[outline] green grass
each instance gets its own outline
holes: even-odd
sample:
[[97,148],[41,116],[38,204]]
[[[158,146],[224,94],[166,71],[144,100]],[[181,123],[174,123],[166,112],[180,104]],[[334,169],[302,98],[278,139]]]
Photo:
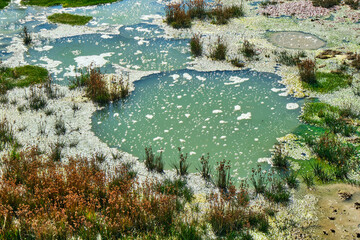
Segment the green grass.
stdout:
[[45,68],[34,66],[27,65],[19,67],[11,68],[0,68],[0,85],[1,89],[0,91],[4,92],[15,87],[27,87],[33,84],[43,83],[43,82],[47,81],[48,77],[48,72]]
[[2,9],[6,7],[6,5],[7,7],[10,2],[10,0],[0,0],[0,9]]
[[91,16],[87,16],[77,15],[66,13],[56,13],[49,16],[48,17],[49,20],[54,23],[59,23],[73,25],[84,25],[88,23],[92,18]]
[[306,103],[304,106],[302,115],[300,117],[302,120],[309,124],[317,125],[322,127],[325,123],[325,114],[327,113],[336,114],[340,114],[340,109],[338,108],[325,103],[317,102],[309,102],[311,103]]
[[315,92],[326,93],[332,92],[337,90],[341,88],[345,88],[351,85],[351,83],[352,79],[350,75],[336,73],[316,72],[316,83],[311,84],[303,82],[303,87],[310,90]]
[[68,0],[22,0],[22,4],[27,5],[47,6],[50,6],[61,5],[64,7],[77,7],[95,5],[110,3],[118,1],[116,0],[72,0],[74,1]]

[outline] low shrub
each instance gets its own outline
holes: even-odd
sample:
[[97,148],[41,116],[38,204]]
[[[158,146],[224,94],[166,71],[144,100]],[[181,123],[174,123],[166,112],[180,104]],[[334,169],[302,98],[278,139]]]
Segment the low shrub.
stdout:
[[250,59],[257,55],[256,48],[255,50],[255,45],[251,43],[247,40],[244,40],[244,41],[240,50],[241,52],[244,56],[245,57],[249,59]]
[[314,180],[314,175],[311,173],[306,173],[302,175],[303,181],[306,185],[309,190],[311,188],[315,185]]
[[284,182],[278,179],[274,178],[271,181],[269,188],[265,191],[264,196],[270,201],[277,203],[281,203],[285,204],[289,202],[291,194],[290,193],[285,187],[285,186]]
[[285,50],[284,51],[278,52],[274,52],[277,57],[276,56],[276,61],[281,64],[288,66],[295,66],[300,62],[300,58],[302,57],[306,57],[306,56],[305,52],[299,52],[292,54]]
[[66,131],[67,131],[64,120],[63,121],[62,117],[60,117],[56,118],[56,119],[54,127],[55,129],[55,134],[59,136],[60,135],[65,135]]
[[247,192],[243,187],[238,191],[233,187],[231,187],[228,195],[221,195],[215,194],[211,195],[209,212],[207,215],[207,221],[210,223],[215,234],[220,237],[227,236],[229,240],[229,238],[236,236],[241,237],[247,234],[246,228],[256,228],[263,231],[267,231],[269,225],[266,217],[263,213],[259,212],[254,212],[248,207],[249,203],[249,197]]
[[224,191],[227,191],[230,186],[232,185],[231,180],[230,169],[231,169],[230,165],[230,161],[226,162],[225,160],[218,162],[217,173],[217,181],[216,183],[217,187]]
[[313,6],[317,7],[330,8],[340,4],[341,2],[341,0],[311,0],[313,4]]
[[210,54],[210,57],[214,60],[219,60],[217,61],[226,60],[227,48],[227,46],[219,36],[216,44],[213,48]]
[[31,44],[32,42],[32,38],[26,26],[23,28],[23,43],[27,46]]
[[212,23],[216,24],[221,25],[227,24],[231,18],[236,18],[244,16],[244,12],[243,7],[242,5],[236,6],[238,5],[228,6],[230,7],[225,7],[221,4],[219,4],[209,12],[209,16],[210,15],[212,19]]
[[177,174],[181,176],[184,176],[188,174],[188,170],[190,166],[190,165],[187,161],[188,154],[186,152],[185,156],[181,151],[181,149],[182,148],[178,147],[179,155],[179,162],[178,164],[174,163],[173,165],[176,170]]
[[98,164],[103,164],[105,162],[107,157],[106,154],[105,154],[101,152],[95,152],[94,157],[94,161]]
[[358,0],[345,0],[345,4],[349,6],[350,6],[350,8],[354,10],[358,10],[360,7],[360,1]]
[[69,87],[70,89],[74,89],[80,87],[85,87],[86,94],[89,98],[95,102],[100,104],[104,104],[117,100],[125,98],[129,95],[129,82],[124,80],[123,76],[118,77],[112,76],[108,79],[105,79],[105,76],[101,72],[99,68],[95,68],[91,65],[86,71],[80,70],[80,76],[78,76],[74,79]]
[[245,67],[245,62],[242,61],[238,58],[234,58],[236,59],[233,59],[230,61],[232,65],[236,67],[241,68]]
[[162,150],[158,156],[155,156],[155,155],[152,150],[152,148],[151,146],[147,148],[145,148],[145,164],[146,168],[150,171],[155,171],[159,173],[163,173],[164,171],[164,164],[162,158]]
[[317,143],[313,148],[313,150],[320,158],[325,160],[334,165],[339,167],[345,165],[349,160],[356,152],[356,148],[352,145],[348,143],[345,144],[338,140],[336,136],[332,134],[326,133],[320,137]]
[[277,167],[278,168],[286,169],[289,167],[289,163],[287,155],[289,154],[286,151],[285,153],[284,147],[282,144],[278,143],[276,145],[275,143],[272,159],[273,166]]
[[289,188],[296,189],[298,188],[299,184],[298,180],[297,179],[297,174],[298,176],[297,172],[291,171],[289,171],[286,173],[285,180]]
[[12,127],[6,118],[3,118],[0,122],[0,150],[3,150],[6,146],[13,145],[16,141]]
[[60,162],[62,157],[62,149],[64,148],[65,144],[62,142],[58,141],[55,143],[50,145],[50,149],[49,160],[53,161],[54,162]]
[[205,19],[207,16],[208,15],[207,10],[208,5],[205,0],[189,0],[186,4],[188,8],[188,12],[190,15],[191,19],[197,18],[198,19]]
[[172,3],[168,4],[165,8],[166,16],[166,23],[174,28],[178,29],[181,28],[190,28],[191,26],[191,17],[190,13],[186,10],[186,5],[183,1],[182,3]]
[[164,194],[157,191],[157,186],[149,182],[145,182],[141,185],[135,185],[136,180],[127,173],[127,168],[123,165],[117,167],[112,174],[108,175],[98,167],[96,162],[90,159],[82,158],[70,158],[68,163],[50,161],[48,156],[40,154],[37,148],[32,148],[27,151],[18,152],[14,151],[3,158],[0,191],[0,239],[11,239],[21,234],[22,239],[95,239],[99,237],[106,239],[129,238],[137,238],[143,236],[158,236],[165,239],[169,234],[169,229],[173,229],[175,225],[175,215],[178,214],[177,201],[178,197],[169,193]]
[[191,202],[193,198],[193,193],[191,189],[186,186],[186,182],[185,180],[177,179],[174,180],[166,179],[163,182],[158,184],[156,188],[158,192],[169,195],[174,195],[178,197],[183,198],[188,202]]
[[301,81],[310,84],[314,84],[317,82],[316,79],[316,62],[313,60],[309,59],[305,59],[305,60],[300,61],[297,65]]
[[256,195],[260,194],[264,194],[267,188],[269,177],[267,172],[263,172],[261,166],[259,165],[257,169],[252,169],[252,174],[250,179],[254,188]]
[[205,181],[210,181],[211,177],[211,172],[210,168],[209,159],[210,157],[208,153],[207,156],[202,155],[200,159],[201,166],[200,169],[197,169]]
[[194,34],[191,39],[190,41],[190,45],[191,53],[194,57],[198,57],[202,55],[203,49],[201,41],[201,35],[199,34]]
[[30,88],[30,94],[28,98],[29,102],[29,105],[30,109],[38,111],[38,110],[43,109],[47,106],[47,100],[45,96],[44,95],[41,90],[33,88]]
[[360,54],[356,54],[354,59],[352,60],[351,65],[353,67],[358,70],[360,70]]
[[101,75],[100,69],[90,68],[89,71],[89,76],[88,80],[84,81],[86,82],[86,95],[95,102],[102,104],[107,103],[110,101],[110,94],[106,83],[103,78],[102,73]]

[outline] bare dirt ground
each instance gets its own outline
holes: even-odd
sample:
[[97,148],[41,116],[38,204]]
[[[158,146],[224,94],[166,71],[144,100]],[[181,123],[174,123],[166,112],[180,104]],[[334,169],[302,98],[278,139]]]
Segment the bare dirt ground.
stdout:
[[[318,217],[319,217],[318,227],[314,231],[314,235],[318,237],[317,239],[337,240],[342,239],[350,240],[355,239],[360,239],[360,187],[346,184],[333,184],[329,185],[317,186],[315,191],[311,191],[319,200],[317,205],[319,213]],[[340,198],[339,190],[340,191],[352,194],[351,198],[344,200]]]

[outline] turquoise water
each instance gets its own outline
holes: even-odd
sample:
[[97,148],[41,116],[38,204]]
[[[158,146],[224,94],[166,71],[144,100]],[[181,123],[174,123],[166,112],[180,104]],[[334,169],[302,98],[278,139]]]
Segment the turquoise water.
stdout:
[[[121,67],[134,70],[154,70],[162,73],[148,76],[135,83],[135,90],[126,101],[111,104],[93,115],[92,129],[98,137],[109,145],[131,153],[142,159],[144,155],[144,148],[152,146],[155,151],[162,149],[167,168],[172,168],[171,164],[178,160],[177,148],[181,146],[183,153],[188,153],[192,172],[199,166],[198,160],[201,155],[209,153],[212,166],[222,159],[231,160],[232,175],[235,180],[248,175],[252,167],[256,166],[259,159],[269,157],[269,150],[279,137],[289,133],[299,125],[298,118],[300,108],[289,110],[285,107],[290,103],[296,103],[301,106],[302,102],[288,97],[279,96],[279,92],[272,90],[283,87],[278,83],[280,77],[274,74],[256,72],[247,70],[235,71],[200,72],[189,70],[185,70],[192,59],[190,55],[188,39],[174,39],[164,38],[164,32],[159,26],[149,24],[153,18],[158,18],[164,15],[164,5],[152,0],[143,0],[135,1],[126,0],[115,3],[81,8],[68,8],[65,12],[94,16],[93,20],[87,24],[87,28],[101,27],[118,30],[119,34],[105,34],[95,33],[51,39],[35,39],[35,44],[24,53],[24,63],[43,66],[49,69],[56,83],[67,85],[74,77],[74,69],[78,69],[93,62],[99,65],[103,73],[115,73],[117,68]],[[23,27],[27,26],[31,33],[55,29],[60,26],[47,22],[46,16],[63,10],[60,6],[50,7],[31,7],[23,8],[12,3],[9,8],[0,11],[0,59],[5,60],[14,54],[6,49],[19,37]]]
[[286,97],[279,96],[279,93],[270,89],[282,87],[276,82],[281,79],[275,74],[250,71],[233,71],[201,72],[184,70],[158,74],[146,77],[135,83],[135,90],[126,101],[113,104],[108,107],[95,113],[93,117],[93,130],[99,138],[109,145],[131,153],[143,160],[145,147],[152,146],[153,150],[163,150],[163,155],[167,168],[171,168],[178,155],[177,148],[181,146],[183,153],[189,153],[189,160],[192,164],[190,169],[194,171],[199,164],[198,160],[201,155],[209,153],[211,162],[213,166],[222,159],[231,160],[233,168],[233,178],[245,177],[252,167],[256,167],[259,158],[269,157],[269,150],[275,142],[277,137],[284,136],[299,125],[297,118],[301,109],[289,110],[285,107],[289,103],[302,103],[301,101]]

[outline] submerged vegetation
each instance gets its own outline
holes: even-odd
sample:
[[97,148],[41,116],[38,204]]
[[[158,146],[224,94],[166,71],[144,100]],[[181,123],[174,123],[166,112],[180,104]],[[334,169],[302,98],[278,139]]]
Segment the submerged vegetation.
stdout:
[[88,23],[92,18],[91,16],[85,16],[72,14],[66,13],[56,13],[47,17],[51,22],[55,23],[59,23],[73,25],[84,25]]

